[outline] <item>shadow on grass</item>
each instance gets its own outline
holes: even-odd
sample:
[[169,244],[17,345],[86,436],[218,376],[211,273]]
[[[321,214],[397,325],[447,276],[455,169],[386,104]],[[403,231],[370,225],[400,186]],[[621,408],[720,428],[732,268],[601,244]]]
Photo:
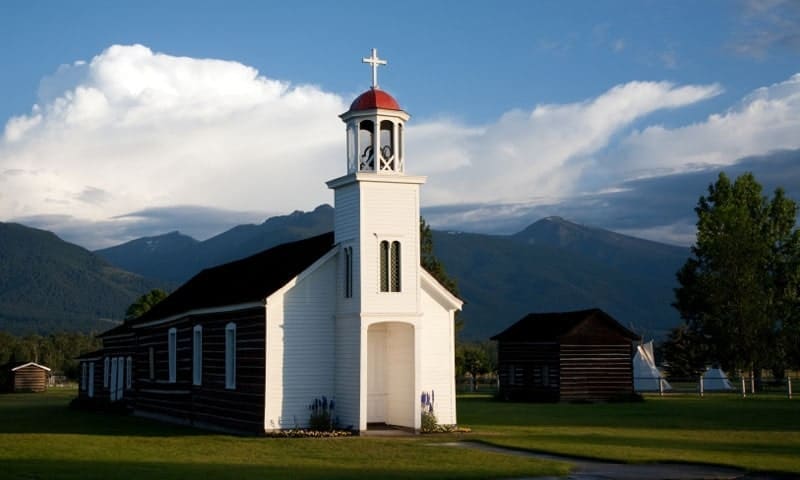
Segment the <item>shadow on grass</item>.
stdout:
[[28,434],[32,433],[43,434],[83,434],[153,436],[161,437],[170,436],[192,436],[206,434],[206,432],[191,428],[165,424],[125,414],[104,412],[94,412],[70,408],[68,404],[72,400],[73,396],[59,392],[58,394],[12,394],[0,396],[0,433],[11,434]]
[[258,465],[178,463],[145,461],[139,462],[106,462],[38,459],[30,460],[3,460],[3,479],[87,479],[134,478],[139,480],[154,479],[164,480],[205,479],[223,479],[240,480],[274,478],[290,478],[294,480],[317,479],[343,479],[366,478],[399,479],[412,477],[416,480],[425,479],[458,478],[468,479],[477,478],[488,478],[488,471],[454,473],[443,469],[401,469],[396,471],[373,468],[367,465],[355,465],[349,468],[340,466],[334,469],[325,466],[313,465],[294,466],[290,467],[278,465]]

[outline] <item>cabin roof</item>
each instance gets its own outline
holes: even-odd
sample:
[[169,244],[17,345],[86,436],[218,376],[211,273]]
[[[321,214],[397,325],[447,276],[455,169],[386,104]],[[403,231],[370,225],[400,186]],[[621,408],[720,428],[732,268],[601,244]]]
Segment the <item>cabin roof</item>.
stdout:
[[262,301],[310,266],[334,247],[334,236],[332,231],[324,234],[306,239],[277,246],[243,259],[206,269],[197,274],[145,314],[129,323],[134,326],[196,310]]
[[612,317],[602,310],[595,308],[591,309],[565,312],[530,313],[500,333],[492,337],[491,340],[510,341],[543,342],[556,342],[574,330],[582,323],[592,318],[597,318],[610,329],[616,331],[623,336],[635,340],[640,337],[623,326]]
[[30,366],[38,368],[49,372],[51,369],[47,367],[34,362],[27,362],[25,363],[21,362],[17,364],[10,369],[13,372]]

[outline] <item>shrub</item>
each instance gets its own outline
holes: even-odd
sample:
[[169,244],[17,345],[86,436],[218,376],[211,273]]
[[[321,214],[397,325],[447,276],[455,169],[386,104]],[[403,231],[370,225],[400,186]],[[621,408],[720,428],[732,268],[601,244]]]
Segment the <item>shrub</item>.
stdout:
[[315,398],[308,408],[310,411],[309,426],[309,430],[316,431],[333,431],[336,426],[334,415],[335,404],[333,398],[329,401],[324,395],[320,398]]

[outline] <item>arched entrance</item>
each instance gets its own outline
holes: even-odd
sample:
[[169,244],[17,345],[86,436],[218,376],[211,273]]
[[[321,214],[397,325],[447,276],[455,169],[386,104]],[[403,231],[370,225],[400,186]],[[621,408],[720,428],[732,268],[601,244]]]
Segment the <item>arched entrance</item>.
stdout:
[[415,399],[414,382],[415,363],[414,352],[414,329],[412,325],[398,322],[382,322],[368,326],[367,375],[367,424],[383,424],[414,428]]

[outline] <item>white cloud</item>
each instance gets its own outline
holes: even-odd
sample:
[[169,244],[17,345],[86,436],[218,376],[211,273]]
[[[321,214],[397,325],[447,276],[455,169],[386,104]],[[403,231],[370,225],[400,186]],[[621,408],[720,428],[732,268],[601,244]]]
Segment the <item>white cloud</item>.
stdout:
[[14,218],[45,214],[100,221],[141,208],[188,204],[238,210],[285,211],[331,201],[323,182],[341,172],[346,162],[332,153],[340,151],[344,131],[335,116],[347,108],[341,97],[304,84],[296,86],[261,76],[255,69],[235,62],[179,57],[156,53],[141,45],[113,46],[88,62],[64,66],[42,83],[41,100],[28,115],[8,120],[0,145],[0,172],[13,171],[15,175],[0,175],[0,218]]
[[[102,240],[82,242],[96,247],[131,234],[154,234],[172,230],[162,221],[148,223],[155,230],[146,232],[132,226],[141,219],[128,216],[131,212],[179,206],[226,212],[285,212],[313,207],[333,199],[323,182],[345,172],[344,129],[337,117],[350,101],[314,86],[296,85],[266,77],[252,68],[235,62],[170,56],[136,46],[113,46],[89,61],[63,66],[41,83],[39,103],[26,115],[9,119],[0,142],[0,219],[40,219],[50,228],[77,231],[89,224],[102,225]],[[736,108],[697,124],[675,129],[654,126],[630,133],[632,126],[655,111],[685,107],[720,94],[720,85],[676,85],[666,82],[629,82],[577,103],[539,105],[531,110],[513,110],[484,125],[468,125],[450,118],[411,122],[407,136],[409,173],[431,175],[423,193],[424,205],[495,203],[505,205],[559,204],[560,199],[617,186],[621,181],[659,171],[685,171],[698,164],[733,162],[741,156],[800,146],[800,76],[755,92]],[[191,220],[203,233],[221,221]]]
[[688,171],[713,165],[721,166],[730,165],[743,157],[783,149],[791,149],[800,147],[800,73],[785,81],[768,87],[759,88],[746,97],[735,107],[723,113],[709,116],[705,121],[676,128],[653,126],[632,133],[621,141],[617,148],[604,157],[599,163],[604,170],[616,172],[616,176],[631,178],[663,175],[667,173]]
[[[426,187],[425,198],[430,203],[525,201],[535,197],[556,197],[579,192],[582,187],[579,180],[594,155],[609,145],[611,140],[635,121],[657,110],[683,107],[714,96],[721,92],[719,85],[677,86],[667,82],[631,82],[613,88],[595,98],[579,103],[552,105],[540,105],[531,111],[516,110],[507,113],[494,123],[473,130],[444,123],[438,129],[426,124],[426,129],[443,133],[438,138],[418,137],[413,127],[409,131],[409,155],[424,172],[437,172]],[[439,155],[428,155],[428,148],[455,152],[460,161],[446,160],[451,169],[445,172]]]

